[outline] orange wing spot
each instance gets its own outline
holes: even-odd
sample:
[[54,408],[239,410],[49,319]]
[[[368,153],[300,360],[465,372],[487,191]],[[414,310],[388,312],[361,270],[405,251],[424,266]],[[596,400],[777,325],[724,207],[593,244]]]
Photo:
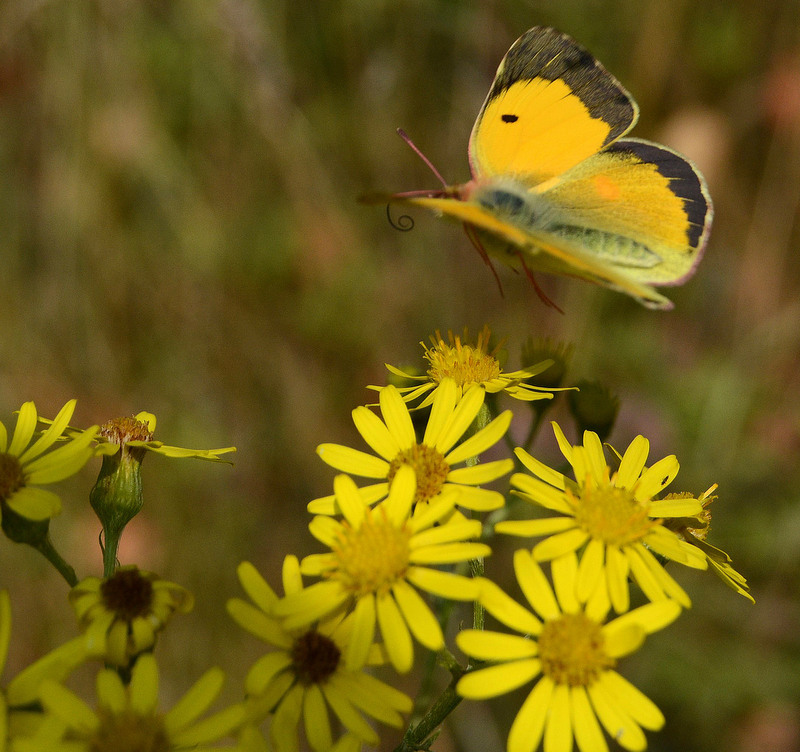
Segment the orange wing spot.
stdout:
[[601,198],[609,200],[618,200],[621,195],[621,190],[618,184],[606,175],[598,175],[593,178],[594,187],[597,193]]

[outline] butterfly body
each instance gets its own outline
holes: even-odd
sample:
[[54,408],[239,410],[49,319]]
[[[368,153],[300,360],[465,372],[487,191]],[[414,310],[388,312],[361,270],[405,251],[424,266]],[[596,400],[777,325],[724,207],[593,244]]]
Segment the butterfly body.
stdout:
[[383,198],[424,207],[465,225],[470,238],[489,255],[517,268],[578,277],[629,294],[650,308],[669,308],[673,305],[652,286],[681,284],[693,273],[701,257],[710,231],[712,208],[705,182],[697,169],[686,159],[669,148],[639,139],[622,139],[638,118],[638,106],[616,79],[577,42],[553,29],[535,27],[515,42],[498,68],[497,74],[472,130],[469,144],[470,182],[427,193],[394,194]]

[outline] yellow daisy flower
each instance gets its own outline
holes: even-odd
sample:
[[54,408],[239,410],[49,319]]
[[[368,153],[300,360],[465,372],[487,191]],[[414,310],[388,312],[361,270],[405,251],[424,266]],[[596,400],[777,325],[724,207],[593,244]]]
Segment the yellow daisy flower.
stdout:
[[514,452],[532,475],[518,473],[510,480],[523,499],[563,515],[543,519],[502,521],[495,526],[496,532],[520,536],[550,536],[533,547],[533,553],[538,561],[550,560],[584,547],[578,575],[578,597],[586,602],[598,588],[607,590],[615,610],[620,614],[629,608],[628,576],[635,580],[649,600],[673,598],[686,608],[692,605],[687,595],[652,553],[696,569],[706,569],[706,556],[665,526],[664,519],[695,516],[702,511],[701,503],[696,499],[659,499],[655,498],[677,475],[679,463],[673,454],[645,469],[650,443],[642,436],[637,436],[624,453],[617,471],[612,474],[603,454],[603,447],[596,433],[585,431],[583,445],[571,446],[558,425],[552,423],[560,449],[572,467],[575,481],[541,463],[521,448]]
[[514,553],[514,566],[517,580],[533,611],[520,605],[489,580],[481,580],[481,602],[495,618],[521,635],[465,629],[455,638],[460,649],[473,658],[495,664],[468,673],[459,680],[455,690],[465,698],[480,700],[500,695],[537,680],[511,726],[507,742],[507,752],[532,752],[543,742],[544,752],[571,752],[574,740],[583,752],[607,752],[608,748],[602,729],[626,750],[645,750],[647,741],[641,728],[657,730],[665,724],[662,712],[643,694],[614,670],[619,659],[639,649],[646,635],[665,627],[680,614],[680,606],[671,599],[650,603],[605,623],[610,605],[604,590],[595,590],[591,599],[585,604],[576,597],[579,579],[577,557],[572,552],[551,562],[555,593],[530,551],[520,549]]
[[[445,490],[454,487],[460,489],[459,506],[476,511],[487,511],[501,508],[505,501],[503,494],[475,486],[491,482],[513,469],[513,460],[506,459],[460,467],[455,467],[485,452],[503,437],[510,425],[512,414],[506,411],[458,445],[484,404],[485,391],[473,384],[459,401],[459,389],[453,379],[444,379],[437,390],[422,441],[418,444],[408,408],[397,389],[391,385],[380,389],[379,397],[382,420],[366,407],[358,407],[353,412],[353,420],[360,433],[375,455],[338,444],[322,444],[316,449],[323,461],[340,471],[357,476],[382,480],[384,482],[362,488],[361,493],[367,504],[385,497],[400,467],[410,466],[416,471],[417,491],[415,503],[432,502]],[[333,495],[309,502],[308,509],[312,514],[339,514]]]
[[143,411],[132,417],[122,417],[109,420],[99,428],[99,440],[95,450],[96,455],[107,456],[126,451],[134,453],[141,449],[141,456],[147,451],[173,458],[196,458],[210,461],[231,463],[218,455],[236,452],[236,447],[228,447],[216,449],[191,449],[166,445],[162,442],[153,439],[156,427],[156,417],[151,413]]
[[[224,674],[219,668],[213,668],[206,672],[168,712],[162,714],[158,708],[159,679],[156,661],[152,654],[142,654],[132,669],[130,684],[126,688],[115,669],[104,669],[98,673],[96,684],[98,711],[93,710],[73,692],[50,680],[43,682],[40,691],[40,699],[48,715],[59,724],[48,724],[14,752],[119,752],[123,750],[157,750],[163,752],[190,750],[201,752],[212,749],[211,744],[230,735],[243,724],[246,718],[244,704],[237,704],[199,721],[217,697],[224,683]],[[237,745],[226,749],[242,749]]]
[[195,600],[189,592],[177,584],[159,579],[155,574],[140,570],[135,566],[121,567],[109,578],[87,577],[70,591],[69,598],[80,624],[85,630],[86,647],[90,654],[116,666],[127,667],[138,654],[153,648],[157,633],[163,629],[175,611],[186,613],[192,609]]
[[484,544],[466,541],[481,536],[480,520],[452,520],[446,525],[436,525],[451,514],[460,494],[457,489],[445,489],[422,511],[410,517],[416,491],[413,469],[405,465],[397,471],[387,499],[374,508],[367,507],[350,476],[339,475],[334,482],[336,502],[345,519],[341,521],[325,516],[316,516],[309,525],[312,535],[331,549],[329,553],[306,556],[301,565],[303,574],[325,578],[300,592],[288,594],[274,605],[274,614],[285,619],[284,628],[293,629],[354,607],[352,636],[345,652],[346,667],[353,672],[365,664],[378,622],[388,658],[398,671],[407,672],[413,664],[412,635],[429,650],[438,651],[444,646],[442,631],[437,619],[415,587],[440,597],[463,601],[476,600],[477,590],[474,580],[439,569],[440,565],[453,564],[488,555],[492,551]]
[[[718,498],[713,493],[717,487],[716,483],[697,498],[702,503],[702,513],[696,517],[684,519],[673,519],[665,521],[666,526],[677,533],[681,539],[698,548],[706,558],[711,569],[729,587],[755,604],[754,598],[750,594],[748,585],[745,577],[732,567],[732,561],[729,555],[720,549],[708,543],[707,538],[710,528],[711,519],[710,504]],[[671,494],[664,498],[691,498],[691,494]]]
[[[553,398],[552,391],[525,382],[543,371],[552,364],[552,360],[545,360],[529,367],[511,372],[504,372],[498,356],[499,345],[489,350],[490,330],[485,325],[478,335],[474,345],[462,343],[461,337],[449,331],[447,343],[438,331],[431,338],[432,348],[422,343],[425,358],[430,365],[426,375],[420,376],[405,372],[389,364],[385,364],[390,373],[408,380],[424,382],[419,385],[398,389],[406,402],[412,402],[424,395],[428,396],[416,407],[421,408],[432,404],[436,388],[446,379],[451,379],[456,383],[459,397],[474,383],[489,393],[504,392],[517,399],[528,401]],[[465,330],[464,341],[468,337]]]
[[8,533],[5,517],[10,513],[32,521],[46,520],[61,512],[60,498],[53,492],[39,487],[60,481],[78,472],[92,456],[91,444],[97,433],[97,426],[84,431],[76,432],[73,439],[48,452],[61,437],[75,409],[76,400],[69,400],[46,430],[31,444],[39,420],[34,402],[26,402],[20,408],[14,433],[10,443],[5,426],[0,422],[0,511],[3,517],[3,528]]
[[[298,748],[298,727],[302,715],[307,742],[314,752],[328,752],[334,743],[330,719],[330,710],[354,739],[376,746],[379,742],[379,736],[366,721],[364,714],[399,729],[403,724],[401,713],[409,713],[413,704],[408,696],[360,670],[349,670],[343,663],[352,634],[353,619],[339,616],[320,621],[316,626],[286,629],[272,613],[278,597],[251,564],[244,562],[238,568],[239,580],[253,603],[233,598],[227,604],[228,612],[240,626],[276,649],[260,658],[249,671],[246,680],[250,722],[260,723],[270,712],[274,715],[270,728],[271,741],[278,752],[295,752]],[[288,595],[302,593],[304,589],[298,561],[295,556],[286,556],[283,567],[284,592]],[[369,663],[382,663],[382,655],[376,645],[369,647]]]

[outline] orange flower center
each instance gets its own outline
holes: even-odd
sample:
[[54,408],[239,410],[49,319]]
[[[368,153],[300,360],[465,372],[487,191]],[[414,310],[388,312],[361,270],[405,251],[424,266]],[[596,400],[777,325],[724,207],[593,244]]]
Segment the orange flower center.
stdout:
[[446,481],[450,468],[443,455],[435,449],[423,444],[414,443],[409,449],[401,451],[391,462],[387,478],[390,484],[396,473],[402,465],[409,465],[416,471],[417,487],[414,503],[428,502],[439,494]]
[[108,421],[100,427],[100,435],[109,442],[122,446],[131,441],[151,441],[153,438],[153,434],[146,423],[138,420],[134,417],[120,417]]
[[405,525],[399,528],[389,521],[383,508],[368,510],[360,526],[355,529],[344,521],[338,539],[331,548],[338,560],[338,566],[331,575],[341,581],[357,598],[371,593],[380,594],[387,592],[395,582],[404,578],[409,566],[411,530]]
[[555,683],[571,686],[590,686],[602,672],[614,666],[616,661],[606,654],[604,648],[604,638],[601,631],[600,625],[582,613],[565,614],[558,618],[546,621],[538,640],[540,659],[542,663],[542,672]]
[[430,363],[428,374],[433,381],[440,382],[445,378],[452,378],[458,386],[463,388],[473,383],[483,383],[499,377],[502,370],[497,359],[486,351],[489,337],[489,330],[485,328],[478,337],[477,346],[473,346],[462,344],[460,337],[449,333],[449,345],[439,335],[434,340],[434,347],[426,349],[425,357]]
[[609,485],[597,486],[588,478],[578,498],[567,491],[568,496],[575,508],[575,517],[577,524],[594,539],[602,541],[607,545],[624,546],[643,539],[651,528],[657,523],[649,517],[648,507],[637,500],[630,490]]

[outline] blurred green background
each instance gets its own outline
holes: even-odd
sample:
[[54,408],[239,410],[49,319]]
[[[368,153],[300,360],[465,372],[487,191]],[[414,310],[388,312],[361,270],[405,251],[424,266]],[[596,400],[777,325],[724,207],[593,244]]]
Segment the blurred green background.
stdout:
[[[653,458],[675,452],[683,468],[673,488],[698,493],[719,482],[712,537],[748,578],[757,602],[754,607],[712,577],[677,573],[695,606],[621,667],[666,712],[667,726],[649,737],[651,750],[800,751],[800,471],[800,327],[798,206],[800,202],[800,10],[793,0],[607,0],[456,2],[212,0],[3,0],[0,11],[0,420],[31,398],[50,418],[68,398],[78,397],[77,426],[149,409],[158,416],[157,439],[184,447],[238,446],[235,467],[147,458],[145,509],[126,532],[120,557],[193,589],[199,601],[193,614],[177,618],[159,644],[166,692],[182,692],[211,663],[230,670],[229,696],[238,697],[243,675],[262,648],[227,619],[223,602],[239,592],[234,569],[241,559],[251,559],[277,587],[282,556],[318,550],[307,532],[306,502],[329,492],[333,474],[313,452],[322,440],[361,445],[350,419],[351,408],[372,399],[365,385],[386,383],[384,364],[420,365],[420,342],[436,329],[477,330],[485,323],[507,341],[510,368],[519,366],[518,348],[528,337],[549,336],[576,345],[570,379],[601,378],[623,402],[612,443],[623,449],[638,432],[651,438]],[[663,142],[691,157],[708,179],[717,214],[706,258],[686,287],[665,290],[676,310],[653,313],[622,296],[578,281],[539,280],[566,313],[545,309],[524,279],[502,270],[504,297],[459,228],[419,212],[412,233],[393,230],[382,208],[360,206],[355,199],[365,191],[434,188],[437,182],[394,132],[401,125],[453,184],[467,179],[466,140],[498,63],[516,37],[538,24],[558,26],[588,47],[638,100],[642,114],[634,135]],[[1,585],[11,590],[15,619],[9,675],[47,648],[76,634],[63,583],[30,551],[7,542],[0,546]],[[63,485],[64,513],[52,524],[54,539],[81,576],[101,573],[98,526],[85,500],[100,463]],[[496,702],[497,729],[481,705],[462,705],[435,750],[502,750],[511,704]],[[547,461],[557,458],[549,428],[539,437],[535,453]],[[525,436],[528,409],[515,403],[514,436]],[[488,570],[502,580],[509,561],[500,554]]]

